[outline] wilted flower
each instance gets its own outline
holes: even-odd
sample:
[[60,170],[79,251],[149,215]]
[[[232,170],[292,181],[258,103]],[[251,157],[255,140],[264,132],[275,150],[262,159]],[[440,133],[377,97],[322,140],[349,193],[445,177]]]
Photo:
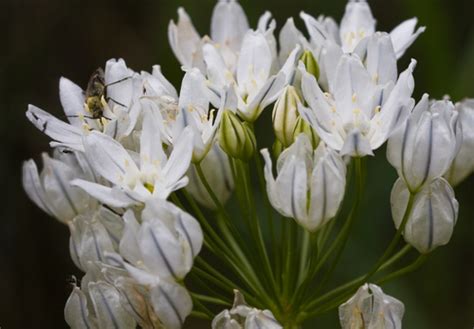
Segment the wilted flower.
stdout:
[[283,328],[276,320],[270,310],[260,310],[248,306],[242,294],[238,290],[234,290],[235,297],[232,309],[223,311],[214,318],[212,322],[212,329],[279,329]]
[[[412,245],[421,253],[426,253],[430,252],[437,247],[448,243],[450,239],[457,220],[459,206],[452,188],[444,178],[437,178],[422,188],[414,197],[414,203],[403,232],[406,242]],[[402,220],[407,209],[410,192],[406,184],[403,179],[399,178],[393,187],[391,197],[392,213],[393,219],[397,228],[401,225]]]
[[389,161],[397,170],[399,174],[405,181],[410,191],[416,191],[421,188],[423,184],[431,182],[435,178],[443,176],[449,168],[459,149],[461,135],[458,131],[458,113],[454,111],[454,105],[448,100],[430,102],[426,93],[414,109],[406,123],[388,140],[387,157]]
[[355,295],[339,307],[339,316],[342,329],[352,329],[356,328],[365,329],[402,329],[402,319],[404,312],[404,305],[398,300],[383,293],[381,288],[373,284],[366,284],[359,288]]
[[[121,303],[119,291],[111,284],[107,282],[97,273],[92,274],[88,272],[81,281],[81,289],[74,284],[73,289],[66,303],[64,313],[65,319],[68,325],[73,329],[112,328],[118,328],[131,329],[137,327],[133,318]],[[95,267],[89,271],[99,271]],[[93,276],[96,280],[92,281]]]
[[321,143],[314,152],[309,139],[305,134],[300,134],[293,145],[288,148],[279,156],[277,164],[277,178],[275,179],[272,172],[272,162],[268,150],[262,150],[266,165],[264,171],[267,184],[267,191],[269,199],[274,208],[279,211],[282,215],[293,218],[301,225],[309,231],[315,231],[335,216],[343,198],[346,180],[346,167],[342,159],[338,154]]

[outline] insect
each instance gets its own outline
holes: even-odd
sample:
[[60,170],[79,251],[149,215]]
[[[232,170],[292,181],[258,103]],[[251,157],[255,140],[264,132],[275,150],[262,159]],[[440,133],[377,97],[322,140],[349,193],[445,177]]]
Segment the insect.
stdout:
[[104,115],[104,108],[106,103],[110,100],[117,104],[121,106],[126,107],[125,105],[118,102],[107,96],[107,87],[120,83],[132,77],[127,77],[123,78],[111,83],[107,84],[105,82],[105,76],[104,72],[102,68],[97,68],[90,78],[85,91],[85,105],[86,109],[91,115],[90,119],[101,119],[103,118],[108,119]]

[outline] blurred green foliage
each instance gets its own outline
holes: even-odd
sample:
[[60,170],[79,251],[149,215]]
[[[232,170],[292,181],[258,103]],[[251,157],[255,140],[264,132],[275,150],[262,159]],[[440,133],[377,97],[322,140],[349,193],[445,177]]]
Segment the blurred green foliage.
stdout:
[[[2,42],[0,53],[0,138],[2,142],[0,167],[3,201],[0,211],[0,327],[5,328],[64,328],[63,305],[70,291],[66,280],[71,274],[80,275],[69,259],[67,228],[44,214],[27,199],[21,187],[21,162],[31,157],[38,159],[40,152],[47,151],[48,139],[29,124],[24,116],[27,104],[31,102],[61,118],[58,90],[59,77],[64,75],[84,87],[92,71],[111,57],[124,57],[131,69],[148,71],[154,63],[162,64],[164,74],[178,86],[182,73],[167,43],[167,26],[170,19],[175,18],[177,6],[185,6],[200,33],[207,34],[214,0],[123,0],[0,0],[0,33]],[[405,68],[411,57],[419,60],[415,75],[417,100],[424,91],[437,98],[449,94],[456,100],[474,95],[474,22],[472,18],[474,7],[473,0],[370,0],[380,30],[390,30],[404,19],[415,16],[428,28],[400,62],[400,68]],[[435,251],[422,269],[384,287],[385,291],[403,301],[406,307],[405,328],[428,329],[472,328],[474,324],[474,206],[472,194],[474,179],[470,178],[455,190],[462,210],[451,244]],[[338,270],[336,283],[367,269],[382,252],[394,231],[390,213],[389,194],[396,175],[385,159],[384,148],[377,151],[376,158],[369,159],[368,188],[363,212]],[[288,16],[297,17],[301,9],[316,16],[322,13],[341,19],[346,0],[325,1],[321,0],[241,0],[253,27],[264,10],[271,10],[280,28]],[[338,328],[337,313],[333,312],[310,324],[307,328]],[[209,325],[195,323],[188,327],[205,328]],[[271,130],[264,133],[271,137]]]

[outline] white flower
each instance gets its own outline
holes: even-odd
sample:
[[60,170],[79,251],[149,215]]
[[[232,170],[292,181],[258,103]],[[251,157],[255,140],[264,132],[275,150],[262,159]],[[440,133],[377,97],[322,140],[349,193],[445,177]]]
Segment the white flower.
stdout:
[[83,151],[82,136],[92,130],[99,130],[115,139],[119,140],[125,137],[130,128],[134,126],[136,117],[131,111],[132,104],[137,92],[135,73],[126,67],[125,63],[122,59],[118,60],[111,59],[107,62],[104,77],[105,93],[101,100],[101,106],[103,106],[103,117],[99,119],[93,119],[92,115],[87,109],[85,92],[78,86],[66,78],[61,78],[59,84],[61,104],[69,123],[61,121],[50,114],[33,105],[29,105],[26,116],[35,126],[52,139],[51,146],[61,146],[75,150]]
[[275,101],[283,89],[293,78],[296,62],[300,53],[300,47],[294,48],[286,61],[277,74],[273,74],[274,68],[275,55],[273,54],[272,45],[269,41],[267,32],[249,30],[243,40],[234,74],[232,70],[226,67],[224,60],[215,46],[208,44],[203,48],[207,71],[207,75],[212,87],[218,92],[223,88],[229,87],[234,88],[237,99],[237,110],[240,116],[247,121],[253,122],[258,118],[264,108]]
[[[403,235],[407,243],[411,244],[421,253],[426,253],[430,252],[437,247],[448,243],[450,239],[457,220],[459,204],[455,198],[453,189],[445,179],[441,178],[437,178],[425,186],[416,194],[412,210],[405,227]],[[403,179],[399,178],[393,187],[391,196],[392,214],[397,229],[400,225],[407,207],[410,192]]]
[[430,102],[426,93],[414,109],[406,123],[388,140],[387,157],[390,163],[397,169],[399,176],[403,178],[411,191],[416,191],[426,183],[438,177],[443,176],[450,166],[459,149],[461,134],[457,133],[458,127],[458,113],[454,110],[454,106],[449,100]]
[[315,231],[334,217],[343,199],[346,180],[346,167],[341,157],[321,143],[314,152],[310,141],[306,134],[299,134],[294,143],[281,154],[277,163],[277,178],[273,178],[272,164],[268,150],[262,150],[266,165],[264,171],[267,187],[267,193],[270,201],[274,208],[286,217],[292,217],[301,225],[309,231]]
[[[107,263],[126,269],[131,277],[135,280],[137,284],[145,288],[147,292],[147,298],[160,322],[166,328],[176,329],[182,327],[185,319],[190,313],[192,309],[192,303],[191,298],[185,287],[175,282],[175,280],[182,281],[191,268],[194,259],[202,247],[203,239],[201,228],[195,219],[169,202],[161,200],[152,200],[145,205],[140,224],[130,209],[124,214],[125,227],[119,250],[121,255],[110,253],[106,255]],[[138,300],[134,303],[143,303]]]
[[[183,8],[178,8],[178,23],[171,21],[168,28],[168,38],[172,49],[179,62],[187,68],[197,67],[201,72],[205,72],[205,68],[203,54],[203,46],[209,43],[217,47],[219,55],[223,60],[225,64],[224,66],[233,73],[235,69],[239,52],[241,48],[243,38],[250,29],[247,18],[242,8],[236,0],[219,0],[214,8],[211,20],[211,26],[210,37],[201,38],[192,23],[190,18]],[[265,32],[268,27],[271,16],[268,12],[260,17],[258,25],[258,30]],[[275,42],[272,39],[272,35],[267,35],[268,39],[272,44],[272,57],[275,58],[276,48]],[[272,20],[272,30],[273,31],[275,23]]]
[[[234,183],[230,166],[227,156],[216,142],[214,145],[200,163],[202,169],[208,182],[212,187],[217,197],[222,204],[224,204],[230,196],[234,187]],[[193,198],[201,204],[210,209],[215,209],[216,207],[215,203],[213,202],[198,175],[194,166],[191,166],[188,171],[187,175],[189,179],[189,183],[186,187],[187,191],[191,194]]]
[[[82,190],[70,185],[71,181],[77,178],[91,178],[77,162],[65,162],[58,159],[51,158],[45,153],[43,153],[43,169],[40,174],[34,160],[27,160],[23,165],[23,187],[27,194],[34,203],[44,211],[64,223],[71,221],[76,216],[88,212],[96,207],[95,202]],[[77,153],[71,157],[77,156],[82,162],[83,166],[87,161],[82,154]]]
[[474,99],[468,99],[456,104],[455,109],[458,113],[459,122],[462,128],[462,142],[459,151],[455,157],[451,166],[451,167],[445,176],[453,186],[457,185],[474,171],[474,129],[471,127],[474,127]]
[[[324,142],[330,147],[338,151],[343,155],[359,156],[372,155],[374,150],[381,146],[387,139],[405,120],[414,103],[411,97],[414,87],[412,72],[417,62],[412,61],[408,69],[401,73],[395,85],[389,78],[383,85],[378,84],[373,78],[369,70],[365,68],[357,55],[344,55],[339,58],[334,78],[330,80],[328,92],[324,93],[319,86],[314,76],[307,73],[305,69],[301,68],[303,76],[302,81],[302,91],[309,108],[299,106],[299,112],[313,127]],[[386,67],[378,67],[378,77],[384,76]]]
[[142,221],[140,225],[130,209],[124,216],[125,229],[119,248],[121,254],[124,258],[135,266],[147,271],[152,275],[165,279],[171,279],[182,280],[190,270],[194,259],[200,251],[203,241],[203,234],[199,224],[193,217],[167,201],[157,200],[148,201],[142,215]]
[[[206,79],[198,69],[194,68],[187,71],[182,82],[178,104],[178,110],[176,119],[171,125],[171,139],[174,140],[180,136],[185,128],[193,130],[193,162],[199,162],[206,155],[215,139],[215,135],[220,121],[221,114],[223,111],[221,102],[225,102],[225,94],[220,101],[219,97],[208,88]],[[220,109],[217,112],[210,108],[211,104]]]
[[165,199],[172,192],[185,186],[189,180],[184,176],[189,166],[192,154],[192,143],[193,135],[190,128],[186,128],[175,142],[168,158],[164,152],[161,141],[160,127],[161,123],[161,117],[156,111],[146,111],[144,115],[143,126],[140,139],[140,150],[139,159],[135,160],[129,152],[119,143],[108,136],[94,131],[84,138],[84,147],[91,164],[98,173],[112,184],[113,188],[83,180],[77,179],[71,183],[81,188],[98,200],[113,207],[125,207],[142,203],[152,197]]
[[[345,13],[341,21],[339,28],[333,19],[321,16],[318,20],[302,11],[301,17],[304,21],[310,37],[312,47],[315,49],[322,47],[326,41],[339,45],[345,53],[350,53],[354,51],[358,45],[376,32],[376,21],[373,16],[368,3],[364,0],[350,0],[347,5]],[[394,48],[397,59],[401,57],[418,36],[425,31],[425,27],[420,27],[415,31],[418,19],[412,18],[401,23],[390,32],[390,38]]]
[[270,310],[261,310],[248,306],[245,301],[244,297],[238,290],[234,290],[235,297],[232,309],[223,311],[214,318],[212,322],[212,329],[279,329],[283,328],[276,320]]
[[122,235],[123,225],[121,217],[105,208],[100,208],[97,212],[91,215],[81,215],[76,217],[68,223],[71,235],[69,245],[71,257],[77,267],[86,272],[97,262],[104,262],[106,253],[115,252],[118,248],[118,243]]
[[339,307],[339,316],[342,329],[351,329],[355,328],[368,329],[402,329],[402,319],[404,312],[404,305],[398,300],[383,293],[381,288],[373,284],[366,284],[359,288],[355,295]]

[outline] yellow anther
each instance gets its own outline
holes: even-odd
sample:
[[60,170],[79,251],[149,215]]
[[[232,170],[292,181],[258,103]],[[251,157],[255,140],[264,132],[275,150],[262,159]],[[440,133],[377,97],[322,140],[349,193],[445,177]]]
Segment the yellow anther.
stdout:
[[375,75],[374,73],[373,80],[376,84],[377,82],[378,84],[379,79],[379,75],[376,73]]
[[381,110],[381,106],[379,105],[375,107],[375,111],[376,115],[378,112],[379,114]]
[[149,192],[153,194],[154,190],[154,185],[149,183],[144,183],[144,186]]
[[354,110],[353,108],[353,114],[358,115],[362,112],[361,111],[359,108],[355,108]]
[[355,92],[352,96],[352,102],[356,102],[357,98],[357,96]]

